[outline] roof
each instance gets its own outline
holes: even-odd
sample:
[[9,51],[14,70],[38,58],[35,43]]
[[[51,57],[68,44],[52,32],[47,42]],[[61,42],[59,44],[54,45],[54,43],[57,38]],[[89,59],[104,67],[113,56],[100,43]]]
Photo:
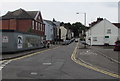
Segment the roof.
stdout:
[[38,11],[26,11],[20,8],[20,9],[17,10],[12,12],[9,11],[8,13],[3,16],[2,15],[2,19],[34,19]]
[[120,23],[111,23],[113,24],[117,27],[120,28]]
[[43,20],[46,22],[51,25],[55,26],[57,25],[52,22],[53,21],[47,20]]
[[103,18],[97,18],[97,20],[92,22],[92,23],[89,24],[90,27],[92,27],[97,24],[103,20]]
[[36,14],[40,11],[27,11],[28,14],[33,18],[35,18]]
[[[110,23],[112,24],[119,28],[120,28],[120,23]],[[97,24],[102,21],[102,20],[98,22],[95,22],[97,23],[92,26],[90,26],[90,28],[88,30],[95,26]],[[106,20],[106,19],[102,19],[105,20]],[[109,20],[107,20],[107,21],[108,21]]]

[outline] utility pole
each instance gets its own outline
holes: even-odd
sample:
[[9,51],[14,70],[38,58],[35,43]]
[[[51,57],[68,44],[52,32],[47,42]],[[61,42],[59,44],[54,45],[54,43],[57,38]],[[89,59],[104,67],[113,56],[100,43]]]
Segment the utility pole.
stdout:
[[86,13],[84,13],[84,24],[86,27]]
[[84,14],[84,24],[86,27],[86,13],[81,13],[77,12],[76,14]]
[[[84,15],[84,26],[86,26],[86,13],[84,12],[85,13],[80,13]],[[87,44],[86,43],[86,39],[84,43],[84,47],[85,49]],[[85,30],[82,30],[82,35],[85,35]],[[78,11],[76,14],[80,14]],[[85,39],[85,38],[84,37],[84,39]]]
[[[120,23],[120,0],[118,3],[118,23]],[[120,40],[120,28],[118,28],[118,40]]]

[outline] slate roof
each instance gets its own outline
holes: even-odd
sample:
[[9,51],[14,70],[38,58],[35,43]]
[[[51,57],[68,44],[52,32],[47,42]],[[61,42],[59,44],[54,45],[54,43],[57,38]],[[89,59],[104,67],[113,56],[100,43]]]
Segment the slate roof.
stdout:
[[20,8],[20,9],[17,10],[12,12],[9,11],[9,12],[0,18],[1,20],[1,18],[4,19],[34,19],[38,11],[26,11]]
[[35,18],[36,14],[40,11],[27,11],[28,14],[33,18]]
[[53,26],[55,26],[57,25],[52,22],[53,21],[48,20],[44,20],[44,21]]
[[113,24],[117,27],[120,28],[120,23],[111,23]]
[[89,27],[92,27],[97,24],[103,20],[103,18],[97,18],[97,21],[95,21],[89,24]]

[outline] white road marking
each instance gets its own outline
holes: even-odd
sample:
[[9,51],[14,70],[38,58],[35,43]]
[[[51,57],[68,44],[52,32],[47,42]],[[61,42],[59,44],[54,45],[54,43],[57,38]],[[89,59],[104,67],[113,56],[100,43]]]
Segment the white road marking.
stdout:
[[120,76],[120,75],[114,73],[108,72],[110,71],[103,70],[93,66],[88,65],[84,63],[77,59],[76,58],[77,51],[78,45],[79,44],[77,44],[71,56],[71,59],[76,63],[80,65],[93,70],[107,75],[118,78],[119,80]]
[[39,73],[33,72],[29,73],[32,75],[37,75]]
[[43,65],[51,65],[53,63],[43,63]]
[[89,50],[85,51],[80,52],[80,55],[96,55],[98,54]]

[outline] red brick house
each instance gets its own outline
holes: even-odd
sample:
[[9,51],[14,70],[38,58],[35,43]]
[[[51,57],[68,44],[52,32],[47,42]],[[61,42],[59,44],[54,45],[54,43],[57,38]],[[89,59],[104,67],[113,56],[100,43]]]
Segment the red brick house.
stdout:
[[39,11],[26,11],[22,9],[17,9],[19,10],[16,10],[12,12],[9,11],[9,12],[4,15],[5,16],[0,17],[0,22],[2,22],[2,25],[0,25],[0,30],[16,30],[21,32],[25,32],[32,33],[42,36],[44,36],[45,32],[45,24],[43,22],[42,15],[41,17],[41,12]]

